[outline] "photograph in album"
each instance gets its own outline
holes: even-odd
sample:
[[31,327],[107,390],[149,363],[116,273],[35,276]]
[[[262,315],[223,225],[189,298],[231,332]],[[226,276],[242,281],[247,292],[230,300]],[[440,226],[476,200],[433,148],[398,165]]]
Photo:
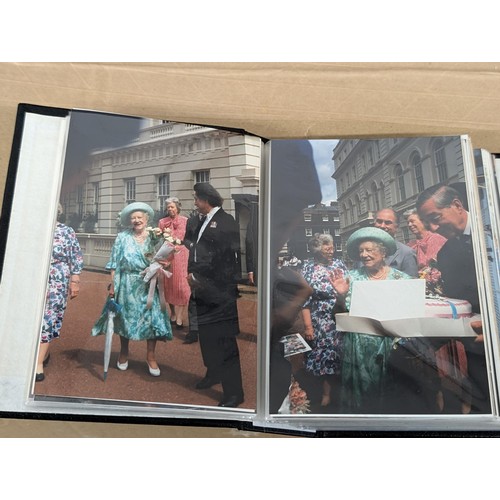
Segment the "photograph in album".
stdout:
[[[43,291],[34,289],[30,293],[41,295],[32,328],[22,332],[32,347],[30,398],[36,408],[60,404],[59,411],[79,411],[79,403],[92,413],[92,404],[136,408],[139,415],[156,408],[170,408],[182,415],[182,409],[252,414],[256,409],[257,305],[256,235],[259,210],[260,139],[236,131],[162,120],[71,110],[61,126],[60,165],[53,164],[49,174],[59,180],[45,209],[50,218],[38,220],[42,213],[31,213],[31,221],[47,233],[46,253],[38,255],[44,280]],[[20,151],[31,141],[37,148],[44,139],[39,133],[52,118],[36,112],[27,114]],[[36,158],[22,158],[20,168],[37,169]]]
[[[269,348],[269,412],[277,418],[316,415],[487,415],[493,413],[491,339],[483,276],[485,269],[484,238],[472,147],[467,136],[322,140],[275,140],[269,145],[270,191],[271,333]],[[312,349],[284,357],[282,338],[297,331]],[[291,393],[300,390],[308,402],[297,408]]]

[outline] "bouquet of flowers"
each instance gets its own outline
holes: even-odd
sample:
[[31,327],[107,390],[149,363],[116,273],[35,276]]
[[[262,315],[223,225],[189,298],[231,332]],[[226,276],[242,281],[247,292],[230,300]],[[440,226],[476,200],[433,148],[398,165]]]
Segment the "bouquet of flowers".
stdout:
[[173,275],[168,271],[165,271],[159,261],[165,261],[176,251],[176,247],[182,244],[182,241],[173,237],[169,228],[162,230],[158,228],[148,227],[146,229],[150,234],[154,240],[160,240],[160,245],[158,246],[155,254],[151,256],[151,265],[143,271],[144,279],[145,282],[149,282],[160,270],[164,271],[168,278]]
[[436,262],[433,258],[428,265],[419,271],[419,279],[425,279],[426,283],[426,295],[431,296],[443,296],[443,285],[440,271],[436,267]]
[[292,383],[289,390],[290,413],[295,414],[305,414],[310,412],[309,401],[306,392],[302,389],[297,381],[292,378]]

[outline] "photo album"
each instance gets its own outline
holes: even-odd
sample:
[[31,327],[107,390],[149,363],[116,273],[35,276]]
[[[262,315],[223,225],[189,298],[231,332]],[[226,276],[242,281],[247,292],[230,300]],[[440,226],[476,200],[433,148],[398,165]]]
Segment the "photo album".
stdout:
[[0,221],[0,414],[18,417],[66,418],[178,425],[224,425],[243,429],[306,435],[363,432],[471,432],[500,430],[500,155],[474,147],[468,135],[270,139],[239,129],[85,110],[19,104]]

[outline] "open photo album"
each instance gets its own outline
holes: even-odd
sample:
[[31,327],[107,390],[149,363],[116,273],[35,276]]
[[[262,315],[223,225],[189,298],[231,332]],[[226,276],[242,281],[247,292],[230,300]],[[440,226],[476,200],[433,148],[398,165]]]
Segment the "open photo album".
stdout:
[[499,308],[500,301],[499,160],[490,152],[475,149],[468,136],[268,139],[243,130],[92,111],[20,104],[0,220],[0,410],[3,414],[195,425],[228,425],[248,429],[310,434],[349,431],[500,431],[498,376],[500,359]]

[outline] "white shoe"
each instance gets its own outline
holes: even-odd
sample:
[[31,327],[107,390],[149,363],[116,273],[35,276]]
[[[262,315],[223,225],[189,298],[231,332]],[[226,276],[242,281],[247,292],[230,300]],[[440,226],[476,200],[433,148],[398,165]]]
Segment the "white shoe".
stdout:
[[118,359],[117,364],[117,368],[122,371],[124,371],[128,369],[128,360],[124,363],[120,363]]
[[150,375],[156,377],[160,376],[161,372],[160,373],[160,368],[152,368],[149,364],[148,362],[147,362],[149,370]]

